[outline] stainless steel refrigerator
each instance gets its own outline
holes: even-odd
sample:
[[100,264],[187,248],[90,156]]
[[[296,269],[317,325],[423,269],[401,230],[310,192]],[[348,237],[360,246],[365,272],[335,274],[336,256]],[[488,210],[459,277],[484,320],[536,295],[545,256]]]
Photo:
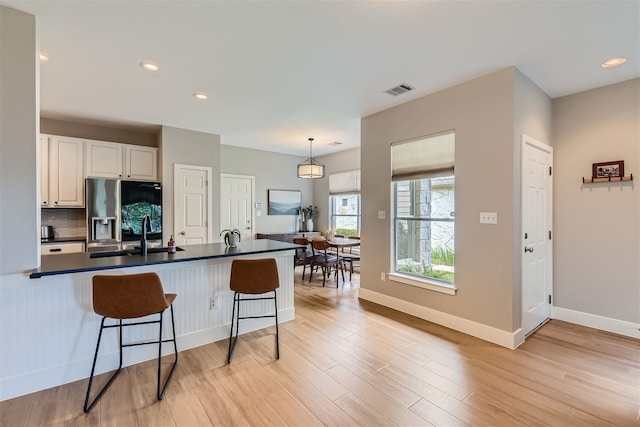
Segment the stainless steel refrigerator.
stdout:
[[86,198],[87,252],[120,250],[139,246],[142,235],[142,219],[144,215],[150,215],[151,230],[147,231],[148,246],[162,246],[162,188],[159,182],[129,181],[112,179],[86,178]]

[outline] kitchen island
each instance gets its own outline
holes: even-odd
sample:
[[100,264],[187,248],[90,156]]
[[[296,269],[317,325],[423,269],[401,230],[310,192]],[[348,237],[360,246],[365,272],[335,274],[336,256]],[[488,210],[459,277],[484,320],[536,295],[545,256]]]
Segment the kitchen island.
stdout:
[[[0,339],[12,351],[3,353],[0,380],[0,398],[5,399],[86,378],[89,374],[101,318],[94,313],[92,302],[92,277],[97,274],[122,274],[156,272],[161,279],[165,292],[178,294],[174,306],[178,351],[228,339],[233,297],[229,284],[231,264],[234,259],[275,258],[277,263],[280,285],[277,296],[280,323],[295,319],[293,277],[295,244],[266,240],[242,241],[237,248],[227,248],[223,244],[189,245],[183,246],[184,251],[173,253],[150,253],[146,256],[131,255],[91,258],[89,253],[43,256],[40,268],[19,275],[5,276],[0,284]],[[117,335],[109,333],[101,346],[97,369],[100,373],[116,369],[118,356]],[[131,365],[155,358],[157,349],[153,346],[140,346],[126,349],[124,364]],[[246,319],[240,323],[240,334],[266,327],[266,334],[275,333],[272,319]],[[243,304],[243,313],[256,316],[273,313],[273,304],[262,301]],[[157,335],[157,324],[135,328],[135,340],[143,340]]]
[[48,257],[42,257],[41,266],[28,276],[33,279],[45,276],[131,267],[135,267],[210,259],[260,254],[271,252],[290,251],[300,246],[271,240],[254,240],[242,242],[236,247],[228,247],[221,243],[181,246],[176,253],[169,253],[165,250],[153,252],[154,247],[149,249],[149,253],[145,256],[125,251],[114,252],[108,256],[92,257],[100,253],[89,253],[66,254],[65,256]]

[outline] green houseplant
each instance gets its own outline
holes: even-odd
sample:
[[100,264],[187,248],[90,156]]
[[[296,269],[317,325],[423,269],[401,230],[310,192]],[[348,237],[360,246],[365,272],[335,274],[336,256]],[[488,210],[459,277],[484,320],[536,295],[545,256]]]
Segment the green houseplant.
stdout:
[[236,247],[237,245],[241,240],[241,234],[239,230],[235,229],[232,230],[226,229],[220,233],[220,236],[224,236],[224,241],[227,246],[232,247]]

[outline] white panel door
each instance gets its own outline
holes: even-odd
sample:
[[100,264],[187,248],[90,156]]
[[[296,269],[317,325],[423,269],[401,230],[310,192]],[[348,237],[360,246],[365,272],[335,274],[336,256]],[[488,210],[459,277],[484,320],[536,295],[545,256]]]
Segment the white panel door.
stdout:
[[522,162],[522,273],[522,328],[525,335],[530,333],[550,318],[551,312],[552,278],[552,253],[551,232],[552,210],[552,177],[551,172],[552,160],[552,147],[546,145],[523,135]]
[[254,177],[250,176],[228,175],[221,175],[221,231],[226,229],[231,230],[236,229],[240,231],[241,235],[241,240],[253,239],[253,224],[252,209],[254,194]]
[[199,244],[210,243],[211,232],[208,226],[211,220],[211,210],[209,184],[211,173],[211,168],[185,165],[174,165],[174,195],[175,207],[174,211],[175,231],[174,239],[178,245]]

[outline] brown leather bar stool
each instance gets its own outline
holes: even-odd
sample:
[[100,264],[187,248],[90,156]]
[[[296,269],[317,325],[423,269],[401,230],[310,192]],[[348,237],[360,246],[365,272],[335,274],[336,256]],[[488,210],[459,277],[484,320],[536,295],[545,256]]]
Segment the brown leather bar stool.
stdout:
[[[101,397],[120,372],[122,367],[123,348],[141,345],[158,344],[157,396],[158,400],[162,400],[164,393],[178,361],[178,354],[176,340],[173,306],[177,294],[165,294],[160,280],[156,273],[142,273],[126,275],[97,275],[93,277],[93,305],[95,313],[102,315],[102,319],[91,372],[84,405],[84,412],[88,413]],[[103,330],[109,328],[119,328],[119,367],[90,404],[89,402],[90,394]],[[151,324],[159,323],[159,340],[122,344],[122,338],[123,327]],[[174,342],[175,360],[164,384],[161,389],[161,370],[162,342]],[[170,307],[171,315],[173,338],[162,340],[163,312]],[[159,319],[146,321],[123,323],[124,319],[135,319],[155,314],[159,314]],[[117,323],[109,325],[104,325],[107,318],[116,319]]]
[[[227,362],[230,364],[238,337],[239,320],[244,319],[275,317],[276,335],[276,349],[277,359],[279,359],[279,344],[278,321],[277,294],[276,289],[279,288],[279,280],[276,260],[272,258],[267,259],[245,260],[236,259],[232,261],[230,281],[230,289],[234,292],[234,296],[228,355]],[[274,300],[274,315],[250,316],[240,316],[240,302],[255,301],[256,300]],[[265,297],[242,297],[242,295],[257,295],[269,293],[273,291],[273,296]],[[234,322],[235,324],[235,338],[234,335]]]

